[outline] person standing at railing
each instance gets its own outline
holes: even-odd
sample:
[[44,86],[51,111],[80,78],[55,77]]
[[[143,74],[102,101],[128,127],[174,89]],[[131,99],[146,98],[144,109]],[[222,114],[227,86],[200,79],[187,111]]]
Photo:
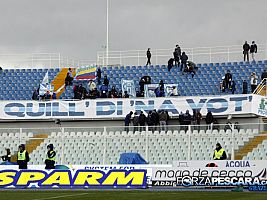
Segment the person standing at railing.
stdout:
[[250,47],[250,53],[252,57],[252,60],[255,61],[255,57],[254,57],[257,52],[257,46],[255,42],[256,41],[252,41],[252,45]]
[[150,51],[150,49],[149,47],[146,53],[147,59],[147,61],[146,66],[151,65],[151,57],[152,55]]
[[248,62],[249,60],[249,54],[250,46],[247,42],[246,40],[245,43],[243,46],[244,62],[245,60],[246,62],[246,57]]
[[179,60],[181,56],[181,47],[180,49],[179,45],[176,45],[176,47],[173,53],[175,64],[175,65],[179,67],[180,63]]
[[126,115],[124,122],[125,122],[125,131],[128,132],[129,132],[129,126],[131,122],[131,117],[133,113],[131,110],[130,113]]

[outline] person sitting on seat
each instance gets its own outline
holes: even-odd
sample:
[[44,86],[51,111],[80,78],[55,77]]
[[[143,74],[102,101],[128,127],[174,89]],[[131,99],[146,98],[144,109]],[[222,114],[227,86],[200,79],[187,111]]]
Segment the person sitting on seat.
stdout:
[[2,159],[2,161],[7,162],[5,161],[10,162],[11,160],[11,152],[9,148],[6,148],[6,155],[5,155],[1,157]]

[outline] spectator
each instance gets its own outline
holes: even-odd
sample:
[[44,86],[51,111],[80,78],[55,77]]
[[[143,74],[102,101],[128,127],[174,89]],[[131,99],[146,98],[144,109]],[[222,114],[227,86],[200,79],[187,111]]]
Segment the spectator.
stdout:
[[236,90],[236,85],[235,81],[232,81],[231,88],[232,94],[234,94]]
[[154,123],[152,117],[152,111],[149,111],[147,118],[147,120],[148,130],[151,131],[153,130],[153,127]]
[[189,130],[188,129],[188,126],[191,125],[192,117],[189,112],[189,110],[186,110],[186,113],[184,115],[184,125],[187,125],[185,127],[185,131]]
[[0,66],[0,76],[2,74],[3,70],[2,66],[1,68]]
[[257,77],[255,72],[254,71],[251,75],[250,82],[251,80],[251,93],[253,93],[256,89],[257,87],[258,77]]
[[179,45],[176,45],[175,52],[177,52],[179,59],[181,56],[181,49]]
[[177,52],[175,48],[175,51],[173,53],[175,64],[175,66],[179,67],[179,65],[180,65],[178,52]]
[[99,97],[103,98],[107,98],[108,96],[108,85],[103,84],[100,88],[101,94],[101,96]]
[[144,91],[145,79],[142,77],[139,82],[140,90],[141,95],[143,93],[144,95]]
[[184,115],[182,111],[181,111],[179,115],[179,121],[180,125],[184,125]]
[[149,47],[146,53],[147,57],[147,61],[146,66],[151,65],[151,55],[152,57],[150,50],[150,49]]
[[125,131],[128,132],[129,132],[129,126],[131,122],[131,117],[133,113],[131,110],[130,113],[126,115],[124,122],[125,122]]
[[146,117],[143,112],[142,110],[139,116],[139,121],[140,129],[140,133],[141,131],[145,131],[145,129]]
[[216,160],[226,160],[227,158],[227,156],[225,150],[221,147],[220,143],[217,143],[216,145],[216,149],[214,150],[213,159]]
[[104,76],[103,84],[107,86],[109,85],[109,81],[107,77],[107,75]]
[[129,98],[129,95],[127,91],[124,91],[123,99],[124,98]]
[[181,56],[181,71],[187,67],[187,63],[188,57],[184,51]]
[[164,84],[163,80],[160,80],[159,85],[159,87],[160,91],[164,91]]
[[38,92],[35,88],[34,91],[32,95],[32,100],[38,100],[38,96],[39,96]]
[[50,91],[47,91],[44,96],[45,101],[46,100],[50,100],[51,98],[51,96]]
[[99,92],[96,87],[94,90],[89,92],[88,98],[93,99],[99,98],[100,97]]
[[222,77],[222,82],[220,82],[220,88],[221,92],[225,92],[226,86],[225,77]]
[[161,131],[166,131],[166,128],[168,117],[165,111],[163,109],[159,114],[159,120]]
[[88,86],[89,90],[89,92],[94,90],[96,88],[96,84],[93,80],[89,80]]
[[256,41],[252,41],[252,45],[250,47],[250,53],[252,57],[252,60],[255,61],[255,55],[257,52],[257,46],[255,42]]
[[266,78],[267,78],[267,74],[266,70],[264,70],[261,76],[261,80],[262,80]]
[[250,46],[247,42],[246,40],[245,43],[243,46],[244,62],[245,60],[246,62],[246,57],[248,62],[249,60],[249,54]]
[[238,132],[239,132],[241,128],[240,127],[239,123],[237,122],[235,122],[234,127],[234,129],[238,130]]
[[55,92],[53,92],[52,97],[53,100],[56,100],[57,98],[57,96]]
[[159,114],[158,113],[155,109],[152,111],[151,120],[153,128],[153,130],[157,130],[157,126],[159,125]]
[[166,125],[170,125],[169,124],[170,117],[168,111],[166,110],[165,112],[167,116],[167,118]]
[[109,93],[109,98],[118,98],[118,93],[115,87],[116,86],[112,86],[112,88],[110,92]]
[[11,162],[11,152],[9,148],[7,148],[6,151],[6,155],[2,156],[1,157],[2,161],[7,162]]
[[138,132],[139,120],[139,115],[138,117],[137,112],[134,113],[133,121],[134,131],[133,130],[134,134],[137,130]]
[[67,73],[67,75],[65,79],[65,87],[68,86],[72,85],[73,78],[69,75],[72,73]]
[[231,75],[230,71],[229,69],[225,75],[225,83],[226,89],[230,89],[232,78],[232,73]]
[[208,129],[210,129],[210,127],[214,120],[213,116],[211,112],[212,111],[208,111],[207,116],[206,114],[206,119],[205,119],[207,126],[208,124]]
[[195,69],[197,68],[195,63],[194,63],[190,61],[187,62],[188,67],[187,67],[189,75],[190,73],[192,77],[193,78],[196,73],[196,70]]
[[170,58],[168,62],[168,71],[170,71],[174,65],[173,66],[174,60],[173,58]]
[[72,72],[73,72],[71,68],[69,68],[68,71],[69,76],[72,78],[73,76],[72,77]]
[[178,96],[178,91],[176,86],[173,86],[172,88],[172,92],[170,96]]
[[[199,110],[194,109],[193,111],[193,115],[192,119],[193,125],[198,125],[200,125],[201,119],[202,121],[202,116]],[[198,130],[201,128],[198,126]]]
[[99,68],[98,66],[97,73],[98,84],[101,84],[101,74],[102,74],[100,66]]
[[243,80],[243,85],[242,83],[243,87],[242,86],[243,89],[242,94],[247,94],[248,92],[248,84],[246,80]]

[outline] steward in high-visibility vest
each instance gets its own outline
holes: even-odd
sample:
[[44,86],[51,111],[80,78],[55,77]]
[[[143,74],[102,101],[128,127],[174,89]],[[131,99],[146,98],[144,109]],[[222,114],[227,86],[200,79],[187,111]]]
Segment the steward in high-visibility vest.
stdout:
[[221,147],[220,143],[217,143],[216,145],[216,149],[214,150],[213,159],[216,160],[223,160],[227,159],[227,156],[225,150]]
[[19,165],[19,169],[27,169],[27,164],[29,161],[30,160],[28,152],[26,151],[25,146],[26,145],[22,144],[20,146],[19,144],[19,149],[17,157],[17,164]]
[[47,151],[45,163],[46,165],[45,169],[55,169],[56,153],[54,150],[54,148],[53,144],[49,144],[47,147],[48,153]]

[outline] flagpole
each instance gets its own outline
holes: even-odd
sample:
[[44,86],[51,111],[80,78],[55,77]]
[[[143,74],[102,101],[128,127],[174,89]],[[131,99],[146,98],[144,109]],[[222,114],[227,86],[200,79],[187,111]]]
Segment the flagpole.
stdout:
[[106,24],[106,64],[108,67],[109,57],[109,0],[107,0],[106,3],[106,16],[107,18],[106,21],[107,19]]

